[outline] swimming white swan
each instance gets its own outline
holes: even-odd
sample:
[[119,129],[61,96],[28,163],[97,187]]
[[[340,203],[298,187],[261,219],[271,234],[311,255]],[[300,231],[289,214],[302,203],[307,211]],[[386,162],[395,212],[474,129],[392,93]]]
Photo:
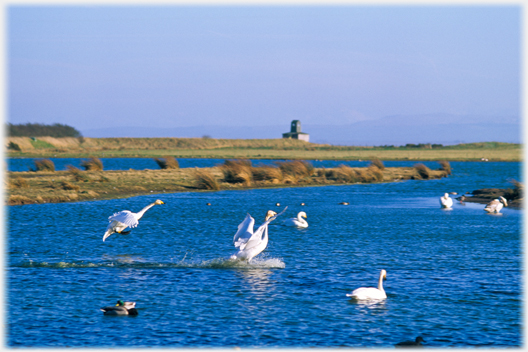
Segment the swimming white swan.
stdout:
[[415,341],[404,341],[396,344],[395,346],[397,347],[401,347],[405,348],[410,347],[420,347],[422,346],[422,342],[426,342],[423,338],[422,336],[417,336],[419,337],[416,337]]
[[105,316],[106,315],[118,316],[125,315],[138,315],[137,309],[135,307],[135,302],[125,302],[121,300],[118,300],[116,306],[108,306],[101,308],[101,311],[103,311]]
[[351,294],[347,294],[348,297],[352,297],[358,300],[378,300],[387,298],[386,294],[383,288],[383,279],[386,279],[386,270],[381,270],[379,279],[378,284],[378,288],[370,287],[364,287],[354,290]]
[[302,211],[298,213],[296,218],[292,218],[284,220],[284,225],[289,226],[294,226],[302,228],[304,228],[308,227],[308,225],[307,221],[302,218],[307,218],[307,216],[305,212]]
[[114,214],[108,218],[110,222],[103,237],[103,242],[107,238],[114,233],[127,234],[131,231],[123,232],[127,227],[132,228],[137,227],[139,219],[143,216],[146,211],[155,205],[166,204],[160,200],[156,200],[155,202],[148,205],[137,213],[133,213],[129,210],[125,210]]
[[500,213],[500,211],[503,207],[504,206],[508,206],[507,201],[504,197],[500,196],[499,195],[499,199],[495,199],[488,203],[484,209],[486,212],[491,213]]
[[445,193],[443,197],[440,197],[440,202],[441,208],[446,208],[448,209],[452,207],[453,203],[453,202],[452,198],[450,198],[448,193]]
[[265,222],[256,229],[256,231],[253,231],[255,221],[248,212],[243,222],[238,226],[238,230],[234,237],[233,242],[234,246],[240,250],[231,256],[230,259],[237,260],[244,260],[249,263],[251,259],[258,255],[267,247],[268,241],[268,227],[269,223],[285,212],[287,208],[286,206],[281,213],[277,214],[276,212],[269,210],[266,215]]

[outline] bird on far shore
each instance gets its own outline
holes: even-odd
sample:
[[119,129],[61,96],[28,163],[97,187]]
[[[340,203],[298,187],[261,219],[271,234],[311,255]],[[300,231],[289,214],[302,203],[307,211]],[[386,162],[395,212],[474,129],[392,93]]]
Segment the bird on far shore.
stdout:
[[137,213],[133,213],[128,210],[121,211],[112,215],[108,218],[109,224],[104,235],[103,240],[104,241],[111,235],[114,233],[125,234],[129,234],[131,230],[127,231],[123,231],[127,228],[133,229],[138,226],[138,220],[141,219],[145,212],[155,205],[166,204],[160,200],[156,200],[156,201],[148,205],[141,210]]

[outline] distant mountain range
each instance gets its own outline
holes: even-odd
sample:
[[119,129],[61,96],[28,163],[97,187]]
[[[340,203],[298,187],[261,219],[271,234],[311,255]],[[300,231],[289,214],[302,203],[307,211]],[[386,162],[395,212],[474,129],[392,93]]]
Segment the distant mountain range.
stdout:
[[[310,141],[314,143],[325,143],[335,145],[375,146],[429,143],[448,145],[463,143],[483,142],[490,141],[512,143],[521,143],[521,125],[519,119],[510,116],[502,117],[457,116],[446,114],[431,114],[420,116],[391,116],[376,120],[370,120],[344,125],[331,125],[303,123],[302,131],[310,134]],[[170,128],[154,127],[132,127],[91,129],[81,130],[83,136],[96,138],[113,137],[199,137],[208,136],[212,138],[237,139],[265,139],[282,138],[282,133],[289,132],[289,121],[285,121],[284,125],[278,126],[263,126],[259,127],[210,125],[204,126]]]

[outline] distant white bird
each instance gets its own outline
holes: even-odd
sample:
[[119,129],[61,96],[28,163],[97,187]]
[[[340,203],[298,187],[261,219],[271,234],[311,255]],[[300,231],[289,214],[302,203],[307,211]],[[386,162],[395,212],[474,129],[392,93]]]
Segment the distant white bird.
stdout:
[[133,213],[129,210],[125,210],[114,214],[108,218],[109,224],[104,235],[103,240],[104,241],[113,233],[127,234],[131,231],[123,232],[127,228],[133,228],[138,226],[138,220],[143,216],[146,211],[155,205],[166,204],[160,200],[156,200],[155,202],[148,205],[137,213]]
[[395,346],[399,348],[401,347],[403,348],[418,347],[422,347],[422,342],[426,342],[423,338],[422,336],[417,336],[419,337],[416,337],[415,341],[404,341],[396,344]]
[[248,263],[256,256],[262,252],[267,247],[268,241],[268,227],[269,223],[285,212],[287,208],[286,206],[281,213],[277,214],[276,212],[269,210],[266,215],[265,222],[256,229],[256,231],[253,231],[255,221],[248,212],[243,222],[238,225],[238,230],[233,239],[234,246],[239,249],[237,253],[233,254],[229,259],[236,260],[244,260]]
[[355,290],[350,294],[347,294],[348,297],[354,298],[358,300],[379,300],[387,298],[386,294],[383,288],[383,279],[386,279],[386,270],[381,270],[378,284],[378,288],[370,287],[362,287]]
[[137,309],[135,307],[135,302],[125,302],[121,300],[118,300],[116,306],[107,306],[100,309],[100,310],[104,312],[104,315],[121,316],[125,315],[129,315],[133,316],[138,315]]
[[284,220],[284,225],[289,226],[295,226],[301,228],[307,228],[308,224],[305,218],[307,218],[307,214],[302,211],[298,213],[296,218],[292,218]]
[[499,198],[495,199],[488,203],[484,209],[486,212],[491,213],[500,213],[500,211],[503,207],[504,206],[508,206],[507,201],[503,196],[499,196]]
[[441,208],[445,208],[448,209],[452,207],[453,203],[453,202],[452,198],[450,198],[448,193],[445,193],[444,196],[440,197],[440,202]]

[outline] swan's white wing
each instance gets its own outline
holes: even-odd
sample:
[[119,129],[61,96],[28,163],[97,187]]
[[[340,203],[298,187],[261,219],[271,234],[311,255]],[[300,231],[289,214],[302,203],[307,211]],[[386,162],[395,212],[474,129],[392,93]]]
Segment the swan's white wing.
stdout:
[[243,250],[246,244],[253,235],[253,229],[255,221],[248,213],[242,223],[239,224],[237,233],[235,235],[233,241],[235,247]]
[[121,222],[122,223],[130,228],[132,228],[137,227],[138,223],[137,216],[136,218],[135,214],[127,210],[125,210],[114,214],[108,218],[110,222],[115,221]]
[[269,219],[261,225],[259,227],[253,234],[249,240],[247,242],[245,246],[248,249],[256,246],[262,241],[262,237],[264,232],[271,221],[275,220],[278,216],[282,214],[286,211],[287,207],[285,207],[283,211],[277,214]]
[[443,197],[440,197],[440,202],[442,206],[447,207],[451,207],[453,204],[452,198],[448,197],[447,198]]

